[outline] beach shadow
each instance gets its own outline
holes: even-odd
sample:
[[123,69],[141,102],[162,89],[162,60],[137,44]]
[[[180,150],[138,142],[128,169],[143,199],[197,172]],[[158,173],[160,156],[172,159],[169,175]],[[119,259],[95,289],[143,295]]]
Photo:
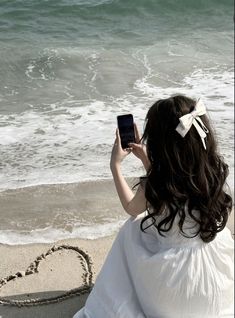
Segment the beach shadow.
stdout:
[[[72,318],[75,313],[84,306],[89,293],[79,296],[73,296],[62,301],[47,304],[30,306],[24,306],[20,307],[9,305],[0,305],[0,318]],[[56,297],[66,292],[67,291],[59,291],[35,293],[28,294],[30,293],[5,297],[5,299],[10,300],[16,300],[37,299],[35,298],[42,299]]]

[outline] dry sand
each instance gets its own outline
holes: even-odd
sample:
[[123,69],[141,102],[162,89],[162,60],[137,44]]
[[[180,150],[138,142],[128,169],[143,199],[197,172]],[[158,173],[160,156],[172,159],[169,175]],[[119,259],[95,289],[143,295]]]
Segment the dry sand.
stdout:
[[[38,268],[38,273],[31,274],[24,277],[20,277],[10,281],[1,287],[0,292],[0,297],[5,297],[8,299],[21,299],[49,298],[60,295],[71,289],[77,288],[83,284],[82,275],[84,271],[81,266],[80,260],[77,252],[70,250],[62,250],[53,253],[40,261]],[[84,304],[88,294],[81,296],[74,296],[62,301],[45,305],[40,305],[20,308],[13,306],[6,306],[0,305],[0,318],[11,318],[15,317],[20,318],[63,318],[72,317]],[[40,255],[47,252],[54,244],[31,244],[29,245],[22,245],[16,246],[0,245],[0,267],[1,279],[21,271],[25,272],[29,265]],[[77,239],[58,241],[55,246],[65,245],[78,247],[90,255],[93,262],[92,269],[95,279],[113,242],[114,237],[107,237],[95,240],[81,240]]]

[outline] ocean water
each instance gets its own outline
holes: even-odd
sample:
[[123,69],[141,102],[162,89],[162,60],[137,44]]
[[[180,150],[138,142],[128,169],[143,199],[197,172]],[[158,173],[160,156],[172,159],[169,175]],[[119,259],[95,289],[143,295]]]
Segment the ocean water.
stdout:
[[[177,93],[183,93],[195,98],[201,97],[206,105],[210,116],[214,124],[220,144],[220,151],[229,165],[231,171],[228,182],[233,191],[234,160],[233,59],[233,1],[207,0],[148,0],[144,1],[133,0],[0,0],[0,190],[4,191],[45,184],[73,183],[89,180],[110,179],[111,175],[109,168],[110,153],[115,134],[117,115],[132,112],[138,127],[142,130],[145,116],[148,109],[155,100]],[[128,158],[123,168],[125,175],[131,177],[143,173],[136,159]],[[0,243],[2,233],[7,234],[7,222],[0,224]],[[21,229],[16,219],[16,232]]]

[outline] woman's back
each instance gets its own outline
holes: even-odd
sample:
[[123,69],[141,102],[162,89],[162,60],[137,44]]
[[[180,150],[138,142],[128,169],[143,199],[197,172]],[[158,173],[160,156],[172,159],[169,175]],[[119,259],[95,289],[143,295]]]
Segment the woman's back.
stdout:
[[171,229],[167,232],[165,237],[161,236],[155,227],[151,226],[144,232],[140,231],[140,224],[147,212],[134,217],[130,218],[121,229],[116,239],[101,271],[96,281],[95,286],[87,301],[86,305],[74,318],[185,318],[233,318],[233,256],[233,242],[230,231],[226,228],[218,234],[212,242],[208,243],[203,242],[199,236],[192,238],[185,238],[179,230],[176,219]]
[[[203,104],[183,96],[176,96],[155,103],[149,110],[143,137],[147,148],[147,157],[142,143],[132,144],[129,150],[122,149],[118,131],[111,157],[111,169],[118,194],[125,211],[132,215],[120,230],[84,308],[74,318],[211,318],[234,317],[233,301],[234,273],[233,269],[234,247],[232,236],[226,225],[232,206],[232,199],[224,188],[229,169],[217,151],[216,144],[211,127],[205,115],[206,111]],[[120,163],[131,151],[141,160],[147,171],[146,176],[140,179],[140,184],[134,195],[121,173]]]
[[179,231],[177,224],[173,225],[171,229],[163,239],[153,227],[148,228],[147,233],[139,233],[138,228],[141,221],[141,216],[135,225],[130,224],[124,237],[127,261],[131,269],[130,274],[135,285],[135,289],[143,311],[146,317],[186,317],[227,317],[225,313],[229,314],[228,317],[232,317],[233,313],[233,242],[230,231],[226,228],[218,234],[216,238],[210,243],[204,243],[198,236],[190,239],[183,237]]

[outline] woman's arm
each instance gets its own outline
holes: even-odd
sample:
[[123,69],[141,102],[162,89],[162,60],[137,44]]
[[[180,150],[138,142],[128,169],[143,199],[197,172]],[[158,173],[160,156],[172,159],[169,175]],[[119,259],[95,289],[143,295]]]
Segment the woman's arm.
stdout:
[[113,148],[111,156],[110,166],[117,192],[122,205],[125,211],[130,215],[135,216],[145,211],[146,209],[146,201],[143,187],[140,185],[136,193],[134,194],[122,174],[121,169],[121,163],[124,158],[131,152],[131,148],[123,150],[121,146],[120,136],[118,130],[116,132],[116,139]]

